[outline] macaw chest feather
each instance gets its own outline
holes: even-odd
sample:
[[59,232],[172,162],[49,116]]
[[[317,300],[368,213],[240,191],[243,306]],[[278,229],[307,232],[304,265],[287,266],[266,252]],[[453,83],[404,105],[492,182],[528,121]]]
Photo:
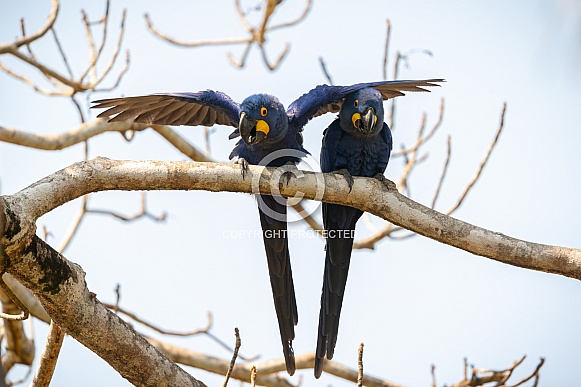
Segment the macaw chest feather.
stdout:
[[355,176],[372,177],[379,173],[383,173],[387,165],[389,154],[388,145],[377,136],[377,137],[369,141],[340,141],[337,147],[336,163],[335,170],[343,169],[347,169],[351,175]]

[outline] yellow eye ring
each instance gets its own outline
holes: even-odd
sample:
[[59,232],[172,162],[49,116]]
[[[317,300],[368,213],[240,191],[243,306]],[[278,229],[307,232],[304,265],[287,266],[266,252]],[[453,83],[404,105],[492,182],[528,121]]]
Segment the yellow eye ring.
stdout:
[[268,111],[266,107],[262,107],[260,110],[260,114],[263,118],[264,117],[267,115]]
[[358,102],[357,98],[354,102],[354,107],[357,108],[358,108]]

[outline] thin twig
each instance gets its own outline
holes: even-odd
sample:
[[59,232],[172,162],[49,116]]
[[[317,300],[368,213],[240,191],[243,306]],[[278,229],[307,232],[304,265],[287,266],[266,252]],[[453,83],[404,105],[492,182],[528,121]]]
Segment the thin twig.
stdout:
[[5,66],[0,62],[0,69],[10,76],[24,83],[33,89],[34,91],[44,95],[51,96],[69,96],[71,92],[59,91],[55,91],[42,88],[36,84],[30,79],[11,70]]
[[503,108],[501,114],[499,127],[494,138],[487,151],[477,171],[473,177],[469,182],[461,194],[456,204],[445,213],[445,214],[449,215],[456,211],[461,205],[465,199],[472,188],[478,180],[481,174],[489,159],[491,154],[497,143],[504,126],[504,120],[507,106],[506,102],[503,104]]
[[322,69],[324,75],[329,85],[334,85],[333,81],[329,72],[328,71],[326,64],[322,56],[319,56],[319,62]]
[[263,42],[259,46],[259,47],[264,64],[268,67],[270,71],[273,71],[277,69],[290,50],[290,44],[286,43],[284,48],[282,52],[279,56],[277,60],[272,64],[270,62],[267,57],[266,51],[265,51]]
[[431,387],[436,387],[437,385],[436,380],[435,369],[436,367],[433,363],[431,366],[431,374],[432,380]]
[[[211,329],[213,325],[213,318],[211,313],[208,313],[208,319],[207,326],[204,328],[191,331],[183,332],[172,331],[161,328],[149,322],[138,316],[134,313],[127,310],[121,307],[118,303],[112,304],[103,302],[104,306],[117,312],[125,315],[137,322],[163,335],[185,337],[192,336],[200,334],[207,334]],[[227,347],[229,350],[231,349]]]
[[318,235],[323,235],[323,226],[311,215],[305,209],[299,201],[290,205],[302,218]]
[[[424,144],[431,139],[436,132],[442,125],[445,109],[445,100],[443,97],[440,101],[440,107],[437,121],[433,126],[431,130],[424,136],[422,135],[424,130],[424,126],[420,127],[421,132],[413,146],[411,148],[407,148],[403,147],[400,151],[392,153],[391,157],[406,157],[410,153],[417,150]],[[407,160],[403,161],[407,163]]]
[[88,199],[90,195],[83,195],[81,207],[77,214],[69,226],[67,231],[60,244],[56,250],[63,254],[70,244],[73,238],[77,232],[84,217],[86,213],[87,207]]
[[238,328],[236,326],[235,331],[235,338],[236,336],[235,346],[229,367],[224,380],[222,387],[226,387],[232,373],[236,360],[238,356],[238,352],[240,348],[241,344],[241,341]]
[[[22,37],[25,37],[26,35],[25,19],[23,18],[20,19],[21,31]],[[34,54],[29,43],[27,43],[26,46],[28,52],[30,56],[34,58]]]
[[450,158],[451,156],[451,138],[452,137],[448,136],[447,143],[447,152],[445,161],[444,166],[437,185],[434,196],[432,201],[431,208],[435,208],[436,203],[440,193],[443,183],[444,180],[448,170]]
[[235,44],[248,43],[252,42],[252,38],[238,38],[226,39],[206,40],[191,42],[183,42],[176,39],[172,38],[155,28],[149,14],[145,13],[144,16],[148,29],[155,35],[159,38],[175,45],[185,47],[213,46],[214,45],[230,45]]
[[59,0],[51,0],[52,8],[46,22],[37,32],[30,35],[24,36],[20,38],[13,42],[2,44],[0,44],[0,54],[16,49],[24,45],[28,45],[32,42],[40,38],[45,35],[48,31],[54,24],[57,18],[58,13],[59,9]]
[[247,45],[240,60],[241,61],[237,61],[229,51],[227,54],[227,58],[231,64],[235,66],[236,67],[240,68],[244,67],[246,60],[252,46],[252,41],[249,41]]
[[19,321],[28,319],[29,315],[29,310],[19,299],[5,283],[2,277],[5,271],[0,271],[0,288],[12,301],[23,313],[20,315],[16,315],[0,312],[0,318],[8,320]]
[[357,387],[362,387],[363,385],[363,349],[364,345],[365,344],[361,343],[358,350],[358,364],[357,383]]
[[297,24],[305,19],[312,7],[312,0],[307,0],[307,3],[301,15],[300,15],[295,19],[291,21],[283,23],[269,27],[269,30],[272,31],[277,29],[289,27]]
[[387,74],[388,58],[389,46],[391,30],[391,24],[389,19],[386,20],[387,26],[386,37],[385,41],[384,54],[383,62],[382,75],[384,80],[387,80]]
[[256,383],[256,377],[257,371],[256,366],[252,366],[251,370],[250,383],[251,387],[255,387]]
[[58,325],[51,321],[47,338],[36,373],[31,384],[32,387],[42,387],[49,386],[57,364],[58,358],[63,342],[65,334]]
[[127,216],[108,210],[91,209],[87,208],[85,212],[88,213],[106,215],[114,217],[122,221],[131,222],[139,219],[145,217],[149,218],[157,222],[162,222],[166,220],[167,216],[165,212],[158,216],[153,215],[147,211],[146,198],[146,193],[142,191],[141,202],[141,211],[131,216]]
[[[112,69],[118,58],[121,48],[126,28],[125,23],[127,13],[125,8],[122,13],[120,28],[117,43],[114,51],[108,64],[103,71],[100,77],[98,77],[91,83],[91,87],[94,88],[100,84],[109,73]],[[118,84],[120,80],[127,70],[125,68],[118,77],[117,84]],[[129,65],[129,54],[127,51],[126,63],[126,67],[130,66]],[[93,64],[92,68],[96,68]]]
[[280,1],[272,0],[265,0],[265,4],[262,8],[264,11],[260,24],[256,27],[251,26],[246,17],[241,7],[239,0],[235,0],[235,7],[240,23],[249,35],[247,38],[232,38],[203,40],[188,42],[184,42],[171,37],[155,28],[148,13],[144,15],[147,26],[151,33],[159,38],[177,46],[186,47],[195,47],[225,45],[232,45],[245,44],[246,46],[240,60],[236,60],[231,53],[227,53],[227,58],[235,67],[242,68],[244,67],[249,54],[250,50],[254,44],[258,45],[262,59],[264,63],[270,71],[276,70],[280,65],[290,50],[290,45],[287,43],[275,62],[271,63],[268,59],[265,47],[266,35],[269,31],[293,26],[305,19],[311,8],[312,4],[312,0],[308,0],[303,11],[296,19],[273,26],[269,26],[269,21]]
[[54,40],[61,57],[71,79],[72,77],[73,79],[73,73],[71,68],[68,62],[68,60],[56,33],[56,31],[53,26],[51,30]]

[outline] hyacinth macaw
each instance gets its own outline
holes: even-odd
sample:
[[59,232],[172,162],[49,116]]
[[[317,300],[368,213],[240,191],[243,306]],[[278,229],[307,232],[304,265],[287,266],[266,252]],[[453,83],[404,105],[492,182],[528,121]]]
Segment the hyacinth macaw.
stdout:
[[[305,156],[309,153],[302,146],[302,129],[311,118],[330,112],[335,113],[340,110],[343,98],[360,89],[371,87],[380,92],[384,99],[400,96],[407,91],[428,91],[421,87],[434,86],[442,79],[415,81],[384,81],[343,86],[320,85],[293,101],[286,110],[276,97],[266,94],[255,94],[248,97],[240,105],[223,92],[209,90],[194,92],[164,93],[141,96],[97,100],[92,108],[108,108],[97,117],[111,117],[110,122],[132,119],[139,123],[167,125],[212,126],[216,124],[230,126],[236,128],[229,138],[241,137],[230,154],[230,158],[238,157],[244,175],[247,164],[280,167],[288,163],[297,164],[300,160],[297,154]],[[285,203],[283,199],[259,194],[259,213],[271,285],[287,370],[291,376],[295,371],[295,362],[292,341],[295,335],[294,328],[298,322],[298,316],[288,246]],[[274,151],[291,150],[296,152],[282,152],[281,156],[266,163],[262,161]],[[263,206],[269,207],[277,216],[268,216]]]
[[[373,177],[386,184],[384,173],[388,163],[393,145],[391,132],[384,120],[383,102],[385,95],[372,86],[356,90],[344,98],[338,118],[331,123],[324,133],[320,158],[322,172],[336,172],[343,175],[351,188],[353,183],[352,176]],[[322,207],[324,227],[326,232],[326,253],[317,342],[314,373],[317,379],[321,375],[325,358],[332,359],[337,339],[339,321],[350,261],[356,223],[363,213],[361,210],[345,206],[323,203]],[[444,80],[431,80],[431,82]]]

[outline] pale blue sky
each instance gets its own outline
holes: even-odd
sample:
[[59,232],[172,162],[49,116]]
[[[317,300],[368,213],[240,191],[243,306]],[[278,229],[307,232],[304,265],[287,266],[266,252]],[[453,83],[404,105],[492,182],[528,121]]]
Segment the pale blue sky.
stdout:
[[[580,7],[563,1],[376,1],[344,2],[317,0],[304,23],[268,35],[268,53],[273,59],[287,42],[293,44],[289,55],[278,72],[267,72],[254,48],[243,71],[232,67],[225,58],[228,50],[239,56],[242,46],[182,49],[164,43],[147,32],[142,14],[148,11],[158,29],[184,40],[238,36],[243,33],[230,1],[204,3],[181,1],[113,1],[111,37],[116,35],[121,7],[128,7],[127,33],[123,48],[131,49],[131,69],[117,90],[86,97],[91,99],[169,91],[221,90],[239,101],[256,92],[276,94],[285,106],[324,80],[317,58],[322,55],[337,85],[380,80],[386,18],[392,22],[391,64],[396,50],[430,49],[434,57],[416,54],[400,73],[401,79],[445,78],[448,82],[430,94],[400,97],[394,141],[397,147],[414,139],[424,110],[431,124],[435,123],[441,97],[446,99],[445,122],[427,150],[431,158],[414,172],[411,189],[415,200],[429,205],[443,163],[447,136],[452,135],[452,161],[438,209],[447,210],[472,176],[496,131],[503,102],[508,102],[505,130],[481,179],[455,217],[507,235],[541,243],[578,247],[581,212],[579,175],[581,132],[579,25],[574,23]],[[525,354],[529,355],[518,376],[533,370],[540,356],[547,359],[541,373],[541,385],[562,386],[578,380],[577,367],[581,354],[581,284],[572,279],[510,267],[418,236],[402,242],[384,241],[373,251],[356,251],[353,257],[340,327],[335,360],[355,367],[358,343],[365,342],[365,371],[408,386],[429,386],[431,364],[436,364],[438,385],[459,381],[464,357],[480,368],[505,368]],[[188,330],[205,325],[206,310],[215,314],[215,334],[233,343],[233,328],[239,326],[243,341],[242,354],[270,359],[282,356],[261,239],[224,237],[226,233],[259,229],[257,210],[250,195],[198,192],[155,192],[148,194],[148,204],[153,213],[169,212],[168,221],[162,225],[145,220],[128,225],[107,217],[88,215],[66,257],[84,267],[89,288],[103,301],[113,301],[115,284],[122,283],[122,305],[169,329]],[[0,73],[0,125],[43,134],[61,133],[79,125],[74,109],[67,100],[40,96]],[[314,351],[324,256],[322,239],[296,237],[290,243],[299,314],[295,353]],[[2,194],[10,194],[83,157],[81,145],[57,152],[36,151],[0,143],[0,179]],[[55,374],[55,386],[128,385],[113,369],[68,337]],[[90,141],[90,155],[124,159],[185,159],[153,132],[142,132],[129,145],[117,134],[106,134]],[[0,4],[0,42],[15,38],[23,15],[31,32],[45,21],[49,1]],[[87,62],[78,2],[64,1],[56,28],[75,69]],[[139,193],[111,192],[93,195],[90,206],[131,213],[139,208]],[[55,235],[51,242],[56,246],[80,204],[75,201],[38,220]],[[305,129],[305,146],[318,158],[322,130],[333,120],[331,115],[314,119]],[[169,339],[179,345],[229,359],[230,355],[205,338]],[[211,142],[214,158],[225,161],[234,143],[227,140],[229,128],[217,128]],[[61,65],[49,39],[33,46],[38,57],[56,66]],[[329,375],[315,381],[310,370],[298,372],[306,386],[347,385]],[[274,18],[281,22],[300,13],[303,1],[283,3]],[[179,131],[197,145],[203,145],[201,129],[179,127]],[[385,176],[395,179],[401,170],[401,160],[395,159],[389,165]],[[83,2],[93,19],[101,16],[101,2]],[[212,386],[222,379],[192,369],[192,373]],[[42,346],[47,326],[37,323],[36,340]],[[18,71],[23,67],[4,55],[0,61]],[[370,233],[362,223],[357,231],[362,237]],[[291,230],[304,230],[304,224],[294,223]],[[25,73],[38,80],[36,72],[25,69]]]

